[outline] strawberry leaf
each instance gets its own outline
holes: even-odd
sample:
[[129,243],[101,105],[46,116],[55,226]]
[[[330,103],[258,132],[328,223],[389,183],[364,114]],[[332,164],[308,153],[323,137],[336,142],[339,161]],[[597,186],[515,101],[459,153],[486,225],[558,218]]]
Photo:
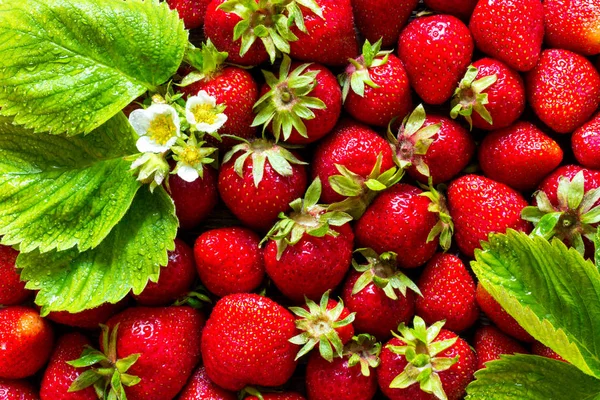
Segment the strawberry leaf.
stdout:
[[155,0],[133,0],[125,1],[103,0],[0,0],[0,105],[2,115],[15,116],[15,121],[37,132],[64,133],[71,135],[90,132],[104,123],[139,96],[165,82],[176,72],[182,60],[187,43],[187,32],[176,11],[171,11],[166,3]]

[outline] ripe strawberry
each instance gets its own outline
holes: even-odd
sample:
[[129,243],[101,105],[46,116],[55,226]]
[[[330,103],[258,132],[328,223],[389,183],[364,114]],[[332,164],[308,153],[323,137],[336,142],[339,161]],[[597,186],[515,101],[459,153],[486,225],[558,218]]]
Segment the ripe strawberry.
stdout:
[[538,64],[526,76],[526,84],[528,100],[537,116],[547,125],[558,133],[570,133],[585,123],[592,115],[600,104],[600,74],[594,67],[589,60],[582,56],[566,50],[554,49],[543,50]]
[[0,378],[0,399],[5,400],[39,400],[38,393],[30,382],[23,380],[6,380]]
[[533,342],[533,337],[522,328],[515,319],[506,312],[500,305],[483,287],[480,283],[478,283],[476,293],[477,302],[482,311],[492,320],[497,327],[505,333],[523,342]]
[[127,303],[127,299],[125,299],[115,304],[105,303],[95,308],[86,310],[76,313],[70,313],[67,311],[57,311],[48,313],[46,318],[54,322],[64,325],[85,329],[97,329],[115,314],[123,309]]
[[32,291],[25,289],[25,282],[20,280],[20,275],[15,265],[16,259],[19,253],[18,251],[13,249],[12,247],[0,245],[0,304],[8,306],[11,305],[15,305],[23,303],[29,299],[33,293]]
[[379,255],[371,249],[357,249],[367,263],[359,263],[355,258],[352,262],[353,268],[345,282],[342,291],[342,298],[348,309],[356,314],[353,324],[357,331],[372,334],[379,340],[387,340],[400,323],[408,323],[415,314],[415,296],[413,292],[421,294],[418,287],[405,275],[396,269],[396,253],[389,252]]
[[484,368],[487,362],[500,359],[500,355],[505,354],[513,354],[518,353],[525,354],[529,353],[520,343],[511,337],[505,334],[497,328],[493,326],[482,326],[475,332],[474,343],[475,350],[477,357],[477,370]]
[[441,14],[449,14],[459,18],[464,21],[468,21],[476,5],[478,0],[424,0],[425,5],[430,9],[435,12]]
[[354,17],[357,28],[368,41],[375,42],[381,39],[383,47],[389,47],[395,44],[403,27],[407,24],[408,20],[411,15],[413,10],[417,7],[418,0],[352,0],[352,6],[354,13]]
[[336,287],[343,279],[351,263],[354,235],[348,223],[352,218],[348,214],[338,211],[327,212],[326,206],[317,204],[321,193],[320,179],[316,178],[308,189],[304,199],[297,199],[290,203],[293,211],[289,216],[281,215],[279,220],[263,240],[268,240],[264,254],[266,273],[281,292],[295,303],[301,303],[305,298],[318,299],[325,292]]
[[573,152],[578,162],[585,167],[593,169],[600,169],[600,159],[597,154],[600,154],[600,113],[597,113],[594,117],[574,132],[571,138],[571,141]]
[[460,259],[452,254],[438,253],[427,264],[418,282],[418,286],[422,293],[422,297],[417,297],[415,305],[417,314],[424,319],[426,323],[432,324],[441,320],[445,320],[445,327],[450,330],[460,332],[472,326],[479,317],[479,309],[476,302],[475,295],[476,287],[473,279]]
[[195,227],[201,222],[208,217],[218,202],[219,197],[217,187],[218,173],[212,166],[204,166],[203,176],[191,182],[185,181],[175,174],[169,176],[169,193],[175,205],[176,214],[181,228],[187,230]]
[[176,400],[196,400],[200,399],[205,400],[237,400],[237,396],[233,393],[219,387],[210,380],[206,374],[205,367],[201,366],[195,371],[179,396]]
[[232,294],[224,297],[218,301],[208,320],[202,336],[202,356],[207,376],[216,384],[228,390],[238,391],[248,385],[277,386],[284,384],[292,375],[296,366],[295,356],[299,347],[288,341],[297,333],[292,313],[270,299],[254,294]]
[[251,142],[244,142],[236,146],[225,155],[220,169],[218,186],[220,195],[227,207],[240,221],[254,230],[267,231],[275,222],[280,212],[288,210],[290,202],[301,196],[306,187],[306,173],[305,164],[284,148],[264,139],[257,139]]
[[600,26],[600,1],[596,0],[574,0],[570,1],[560,0],[545,0],[543,3],[544,9],[545,41],[548,47],[570,50],[585,55],[592,55],[600,53],[600,37],[598,31],[598,26]]
[[186,29],[195,29],[200,27],[203,25],[207,7],[211,0],[166,0],[170,8],[178,11],[180,17],[184,22]]
[[412,107],[412,101],[408,77],[401,61],[389,51],[380,51],[381,39],[372,45],[368,40],[364,43],[362,55],[355,59],[351,59],[344,73],[340,74],[338,78],[343,89],[344,109],[352,116],[359,121],[371,125],[386,127],[393,118],[406,115]]
[[558,194],[558,190],[561,177],[565,177],[571,180],[580,172],[583,172],[584,182],[584,192],[600,187],[600,171],[584,168],[578,165],[571,164],[559,167],[545,178],[539,185],[538,190],[544,192],[553,206],[559,205]]
[[480,146],[478,156],[481,168],[487,177],[521,191],[531,191],[551,172],[562,162],[563,152],[558,144],[553,139],[546,135],[534,125],[528,122],[520,121],[509,127],[491,132],[485,137]]
[[372,373],[379,364],[379,354],[381,350],[381,344],[376,342],[374,338],[368,335],[362,334],[354,337],[352,341],[345,346],[342,357],[337,357],[330,361],[325,360],[319,353],[313,352],[308,361],[306,372],[306,386],[309,400],[372,400],[377,392],[377,384],[376,375]]
[[266,81],[260,92],[261,97],[253,107],[258,112],[251,126],[262,126],[272,132],[277,142],[281,140],[295,144],[304,144],[316,141],[331,131],[335,125],[341,113],[342,101],[341,91],[334,75],[324,66],[317,64],[306,64],[292,63],[289,57],[285,56],[279,68],[279,78],[269,71],[263,71]]
[[83,369],[76,368],[68,364],[68,362],[78,359],[82,354],[86,346],[91,346],[91,342],[83,335],[79,333],[68,333],[58,339],[56,345],[42,379],[40,391],[40,400],[53,400],[57,399],[66,400],[94,400],[99,399],[92,387],[88,387],[84,390],[72,391],[68,391],[75,380],[85,372]]
[[11,306],[4,308],[0,308],[0,378],[9,379],[20,379],[33,375],[45,365],[50,356],[54,337],[53,330],[50,324],[40,316],[38,312],[32,309],[20,306]]
[[543,40],[544,30],[543,8],[540,0],[507,0],[500,2],[493,0],[479,0],[472,14],[469,25],[472,34],[477,48],[488,55],[505,63],[510,67],[519,71],[530,71],[538,61]]
[[460,79],[464,74],[470,62],[474,47],[473,40],[467,26],[457,18],[449,15],[431,15],[414,19],[401,33],[398,44],[398,56],[403,62],[409,77],[412,86],[425,103],[432,104],[442,104],[450,98]]
[[519,74],[500,61],[489,58],[484,58],[475,62],[470,66],[455,92],[452,101],[451,117],[455,118],[461,115],[468,121],[470,125],[480,129],[492,130],[507,127],[517,120],[525,108],[526,97],[524,83]]
[[146,306],[165,306],[184,296],[191,288],[196,277],[196,269],[193,250],[183,241],[175,238],[175,250],[168,252],[168,264],[160,270],[159,278],[157,282],[151,282],[150,280],[144,290],[139,294],[133,296],[138,304]]
[[531,228],[530,224],[520,218],[521,212],[528,204],[521,194],[503,184],[484,177],[470,174],[456,179],[449,185],[447,195],[449,212],[454,222],[456,243],[463,254],[469,257],[473,257],[475,249],[480,248],[480,241],[487,240],[489,233],[498,232],[503,233],[509,228],[519,231],[529,232]]
[[534,341],[531,347],[531,353],[536,355],[554,359],[560,361],[566,362],[566,360],[559,355],[550,348],[537,341]]
[[436,398],[454,400],[462,399],[467,386],[473,379],[473,374],[476,369],[476,355],[467,342],[452,332],[442,328],[443,322],[436,323],[427,328],[424,321],[419,317],[414,318],[414,328],[410,329],[402,323],[398,329],[401,334],[392,339],[385,344],[380,356],[382,362],[377,370],[378,383],[383,393],[391,400],[428,400]]
[[251,292],[259,286],[263,279],[265,271],[263,253],[260,247],[260,238],[252,231],[244,228],[234,227],[225,227],[207,231],[198,237],[194,246],[194,255],[198,273],[203,284],[210,292],[220,297],[235,293]]

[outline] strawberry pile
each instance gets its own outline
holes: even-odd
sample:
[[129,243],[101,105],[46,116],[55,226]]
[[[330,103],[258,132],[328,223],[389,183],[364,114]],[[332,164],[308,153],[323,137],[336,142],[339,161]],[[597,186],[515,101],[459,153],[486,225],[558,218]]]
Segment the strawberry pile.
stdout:
[[[247,399],[278,400],[463,399],[475,372],[502,354],[527,353],[561,359],[522,328],[476,280],[468,265],[489,234],[509,229],[560,240],[591,260],[600,214],[600,0],[460,0],[395,0],[167,0],[196,39],[167,92],[132,102],[125,112],[138,136],[137,148],[143,155],[132,163],[133,174],[152,189],[162,184],[173,199],[180,229],[166,268],[141,293],[79,313],[53,312],[42,318],[15,266],[18,250],[0,246],[0,399],[83,400],[218,400]],[[191,132],[187,142],[171,140],[168,129],[181,123]]]

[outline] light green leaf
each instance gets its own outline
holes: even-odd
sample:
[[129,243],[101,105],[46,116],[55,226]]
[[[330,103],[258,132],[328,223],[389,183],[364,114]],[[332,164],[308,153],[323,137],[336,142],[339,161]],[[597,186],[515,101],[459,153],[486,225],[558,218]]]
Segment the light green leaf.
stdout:
[[173,250],[177,227],[173,203],[162,187],[158,187],[152,195],[147,188],[143,188],[137,193],[131,208],[125,216],[99,246],[94,249],[79,253],[74,249],[61,252],[52,252],[41,254],[37,251],[29,253],[21,253],[17,260],[17,267],[22,268],[21,277],[28,282],[26,288],[39,291],[35,302],[42,307],[42,314],[52,311],[68,311],[74,313],[96,307],[106,302],[117,303],[131,291],[138,295],[145,287],[149,279],[154,282],[158,279],[160,267],[166,265],[168,261],[167,250]]
[[20,245],[20,250],[26,253],[35,249],[45,252],[55,249],[61,251],[77,246],[80,252],[97,246],[126,213],[140,185],[129,171],[131,163],[122,157],[136,152],[131,127],[123,114],[119,114],[85,137],[69,137],[34,133],[19,126],[12,125],[10,117],[0,117],[0,234],[4,245]]
[[175,11],[171,11],[166,3],[155,0],[0,0],[0,105],[3,115],[14,116],[17,123],[41,132],[76,134],[90,132],[104,123],[139,96],[165,82],[176,72],[182,60],[187,44],[187,32]]

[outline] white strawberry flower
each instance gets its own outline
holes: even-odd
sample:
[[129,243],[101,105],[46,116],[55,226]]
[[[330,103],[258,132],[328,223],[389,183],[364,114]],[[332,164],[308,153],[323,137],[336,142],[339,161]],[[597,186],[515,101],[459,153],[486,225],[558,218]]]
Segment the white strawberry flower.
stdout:
[[227,120],[227,116],[223,112],[225,107],[221,105],[217,105],[215,97],[209,95],[206,91],[202,90],[195,96],[189,97],[186,104],[186,119],[189,124],[198,131],[208,133],[213,133],[220,129]]
[[146,109],[140,109],[132,111],[129,117],[130,123],[139,137],[136,143],[137,150],[144,153],[163,153],[170,149],[181,135],[180,128],[180,119],[178,113],[172,106],[165,104],[153,104]]
[[194,135],[192,135],[186,144],[174,146],[172,149],[174,153],[173,158],[177,163],[175,168],[172,173],[177,175],[186,182],[192,182],[203,176],[204,165],[212,162],[215,160],[208,157],[217,149],[209,147],[201,147],[205,142],[198,143]]

